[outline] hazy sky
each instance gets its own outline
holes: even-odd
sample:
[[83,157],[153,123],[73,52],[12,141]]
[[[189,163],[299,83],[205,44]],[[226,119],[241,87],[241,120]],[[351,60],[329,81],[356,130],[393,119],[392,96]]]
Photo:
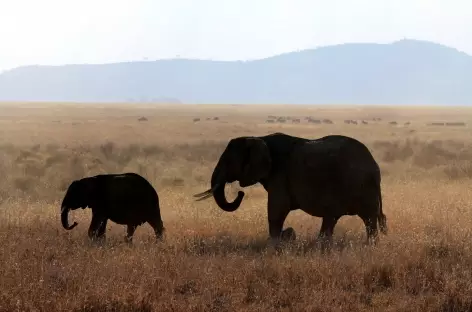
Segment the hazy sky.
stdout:
[[386,43],[405,38],[435,41],[472,54],[472,1],[466,0],[164,0],[0,0],[0,71],[22,65],[40,64],[101,63],[121,61],[180,57],[227,60],[260,58],[295,50],[348,42],[373,42]]

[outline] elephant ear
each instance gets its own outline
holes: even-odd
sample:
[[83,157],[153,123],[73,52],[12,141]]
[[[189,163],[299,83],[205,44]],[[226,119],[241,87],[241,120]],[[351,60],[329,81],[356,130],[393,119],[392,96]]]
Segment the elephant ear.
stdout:
[[86,206],[91,207],[97,205],[99,198],[101,182],[99,178],[100,177],[95,176],[93,177],[89,177],[81,179],[80,181],[83,197],[86,203]]
[[244,187],[252,185],[258,182],[269,174],[271,167],[271,157],[269,148],[263,140],[259,138],[246,138],[246,156],[244,160],[243,167],[242,178],[238,181],[240,182],[240,186]]

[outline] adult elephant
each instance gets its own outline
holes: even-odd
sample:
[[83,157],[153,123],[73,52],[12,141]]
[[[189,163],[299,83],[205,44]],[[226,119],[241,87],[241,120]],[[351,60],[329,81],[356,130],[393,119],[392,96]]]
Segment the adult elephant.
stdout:
[[288,135],[283,133],[274,133],[266,136],[254,137],[239,137],[231,139],[215,167],[211,179],[211,189],[194,196],[202,200],[213,196],[219,207],[228,212],[235,211],[240,205],[245,194],[240,190],[234,202],[228,202],[224,192],[226,183],[231,183],[237,180],[242,188],[260,182],[268,194],[268,218],[270,238],[276,242],[296,235],[292,227],[283,231],[283,224],[290,211],[300,209],[313,216],[323,218],[319,236],[326,243],[330,243],[335,225],[342,215],[358,215],[365,224],[368,242],[378,241],[378,221],[381,232],[387,234],[386,216],[382,212],[381,177],[379,166],[366,146],[355,139],[340,135],[331,135],[312,140]]
[[143,177],[135,173],[125,173],[121,174],[104,174],[88,177],[73,181],[68,188],[61,205],[61,219],[62,225],[67,231],[72,229],[79,223],[75,222],[69,227],[68,216],[69,211],[80,208],[84,209],[88,206],[92,211],[92,219],[88,231],[88,235],[90,239],[94,240],[98,238],[104,239],[106,229],[107,221],[110,220],[118,224],[127,225],[127,234],[124,241],[130,242],[137,227],[147,222],[153,227],[156,236],[158,240],[162,237],[164,229],[161,217],[158,194],[152,185]]

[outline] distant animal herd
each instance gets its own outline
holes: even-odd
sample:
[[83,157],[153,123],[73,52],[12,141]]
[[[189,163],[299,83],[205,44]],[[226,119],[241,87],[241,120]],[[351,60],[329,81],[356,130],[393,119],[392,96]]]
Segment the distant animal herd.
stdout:
[[[266,120],[266,123],[285,123],[290,120],[293,123],[300,123],[304,119],[307,123],[318,124],[333,124],[334,122],[329,119],[316,119],[310,116],[302,118],[297,117],[283,116],[279,116],[269,115]],[[466,122],[433,122],[426,125],[433,126],[466,126]],[[370,121],[363,119],[361,120],[345,119],[343,124],[358,125],[368,125]],[[383,118],[375,117],[370,120],[376,122],[381,122]],[[394,126],[401,124],[396,121],[389,121],[388,124]],[[408,126],[412,123],[408,121],[403,123],[404,126]]]
[[[305,118],[286,116],[281,116],[269,115],[265,122],[273,124],[278,123],[284,124],[290,122],[293,124],[300,124],[303,120],[311,124],[335,124],[331,119],[317,119],[310,116],[304,117]],[[465,126],[468,125],[464,122],[431,122],[426,124],[428,126]],[[369,121],[365,119],[359,120],[345,119],[343,124],[354,125],[368,125]],[[221,119],[218,117],[209,117],[203,118],[199,117],[195,117],[191,120],[195,123],[205,120],[210,121],[217,121]],[[392,126],[396,126],[400,125],[400,122],[394,121],[389,121],[388,124]],[[377,122],[377,123],[382,121],[382,118],[376,117],[370,119],[370,121]],[[149,119],[143,116],[137,119],[141,122],[146,121]],[[410,121],[403,122],[403,126],[407,126],[412,125]]]

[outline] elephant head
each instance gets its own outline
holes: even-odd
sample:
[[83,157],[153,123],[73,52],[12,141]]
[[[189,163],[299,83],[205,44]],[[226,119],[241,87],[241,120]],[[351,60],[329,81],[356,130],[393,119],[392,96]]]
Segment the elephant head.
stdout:
[[241,191],[239,191],[236,199],[232,202],[228,202],[225,196],[225,187],[226,183],[231,183],[238,180],[241,187],[249,186],[258,183],[262,179],[268,176],[271,169],[271,158],[269,149],[265,142],[261,139],[256,137],[239,137],[231,140],[222,154],[217,164],[214,169],[211,179],[211,189],[201,193],[194,195],[199,201],[213,196],[219,207],[225,211],[231,212],[239,208],[241,202],[245,194]]
[[85,178],[78,180],[73,181],[68,188],[63,200],[61,204],[61,221],[62,225],[65,229],[70,230],[74,228],[79,223],[75,222],[69,227],[68,218],[68,214],[70,210],[75,210],[79,208],[85,209],[88,206],[92,206],[95,201],[95,191],[97,182],[95,177],[91,177],[89,178]]

